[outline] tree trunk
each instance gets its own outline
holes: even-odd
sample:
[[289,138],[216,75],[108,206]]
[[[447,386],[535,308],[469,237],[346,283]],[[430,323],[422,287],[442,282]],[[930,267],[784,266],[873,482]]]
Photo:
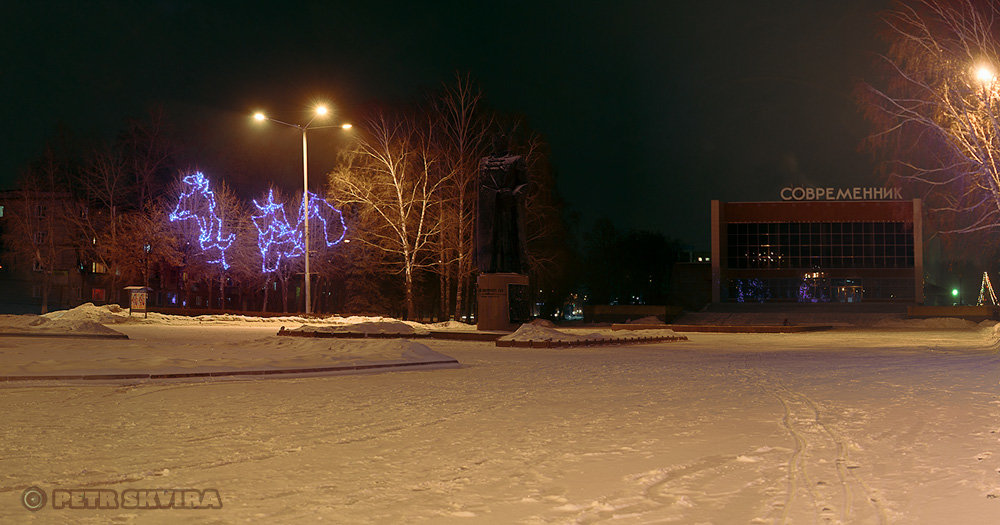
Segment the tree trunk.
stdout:
[[206,286],[208,293],[207,301],[206,306],[207,309],[211,309],[213,305],[213,295],[214,289],[211,277],[206,280]]
[[269,292],[271,287],[271,280],[269,276],[265,281],[264,290],[263,302],[262,304],[261,313],[265,313],[267,310],[269,296]]
[[284,277],[281,279],[282,283],[282,313],[288,313],[288,277]]
[[414,320],[416,316],[413,293],[413,279],[412,264],[407,260],[405,272],[405,297],[407,313],[406,318],[408,320]]
[[471,245],[466,241],[469,235],[467,226],[463,220],[466,203],[466,192],[464,187],[460,184],[459,191],[458,204],[456,221],[457,235],[457,249],[456,288],[455,311],[455,318],[460,319],[467,300],[464,284],[469,272],[468,267],[470,263],[468,247]]
[[48,299],[50,284],[50,279],[49,274],[47,269],[43,269],[42,276],[42,288],[41,293],[42,297],[41,310],[41,314],[45,314],[48,313]]

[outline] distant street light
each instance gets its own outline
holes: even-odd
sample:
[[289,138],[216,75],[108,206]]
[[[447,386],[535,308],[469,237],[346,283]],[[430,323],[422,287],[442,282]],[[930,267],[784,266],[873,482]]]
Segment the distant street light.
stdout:
[[303,197],[304,229],[304,273],[305,295],[305,314],[311,313],[310,275],[309,242],[308,172],[307,159],[307,130],[339,127],[345,130],[351,129],[352,125],[348,123],[339,125],[317,126],[312,126],[313,121],[318,117],[326,115],[329,111],[327,107],[321,104],[314,109],[315,115],[304,125],[293,124],[268,117],[262,112],[254,113],[253,118],[260,123],[266,120],[276,123],[301,130],[302,134],[303,172],[303,186],[304,190]]

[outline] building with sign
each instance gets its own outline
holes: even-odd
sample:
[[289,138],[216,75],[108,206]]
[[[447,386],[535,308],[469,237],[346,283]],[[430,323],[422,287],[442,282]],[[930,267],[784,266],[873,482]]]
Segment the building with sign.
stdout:
[[[818,188],[810,192],[815,200],[789,200],[781,202],[712,202],[712,302],[833,302],[850,303],[873,301],[919,303],[923,301],[922,278],[923,273],[921,200],[853,200],[854,193],[865,196],[865,191],[839,192],[848,199],[836,199],[839,190]],[[878,193],[888,197],[897,193]],[[808,193],[794,191],[795,196]]]

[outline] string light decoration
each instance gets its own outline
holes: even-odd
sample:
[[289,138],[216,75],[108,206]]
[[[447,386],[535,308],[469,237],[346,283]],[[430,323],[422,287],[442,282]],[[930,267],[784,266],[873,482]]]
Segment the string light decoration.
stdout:
[[984,271],[982,284],[977,304],[979,306],[983,306],[988,296],[991,305],[998,305],[997,297],[992,286],[992,284],[987,272]]
[[216,213],[217,204],[214,193],[209,187],[209,182],[202,172],[196,172],[182,178],[182,183],[188,187],[182,192],[174,211],[168,216],[171,222],[191,220],[195,221],[199,229],[199,245],[202,251],[211,253],[218,250],[218,256],[206,262],[213,264],[221,264],[223,269],[229,269],[229,265],[226,259],[226,253],[235,238],[235,234],[231,233],[227,235],[222,235],[222,220]]
[[[275,202],[272,188],[263,204],[254,199],[253,204],[258,211],[251,219],[258,232],[258,245],[262,258],[262,272],[273,272],[277,270],[282,259],[290,259],[304,255],[305,249],[304,242],[305,198],[299,208],[298,218],[294,227],[288,219],[283,205]],[[345,238],[347,229],[341,212],[320,197],[310,192],[308,197],[310,225],[310,239],[321,239],[329,248],[339,243]]]

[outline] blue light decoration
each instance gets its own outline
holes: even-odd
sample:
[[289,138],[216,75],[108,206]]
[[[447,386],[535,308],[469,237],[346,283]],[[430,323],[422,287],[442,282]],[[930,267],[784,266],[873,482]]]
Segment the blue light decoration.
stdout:
[[[252,201],[258,213],[251,218],[258,232],[258,247],[262,256],[262,272],[273,272],[277,270],[282,259],[290,259],[304,255],[305,198],[299,208],[298,218],[294,226],[288,219],[283,205],[275,202],[272,188],[263,203]],[[310,192],[308,196],[310,228],[310,239],[314,242],[324,242],[328,248],[338,244],[345,238],[347,229],[341,212],[319,196]]]
[[216,213],[217,205],[214,194],[209,187],[209,182],[202,172],[197,172],[182,178],[182,183],[188,187],[182,192],[174,211],[169,216],[169,220],[173,222],[177,221],[194,220],[199,228],[199,245],[202,250],[211,254],[218,252],[217,256],[207,262],[213,264],[220,263],[223,269],[229,269],[230,266],[226,260],[226,251],[231,245],[236,235],[230,232],[227,236],[222,234],[222,220]]
[[740,303],[755,301],[763,303],[772,297],[767,284],[764,280],[753,278],[751,279],[736,279],[734,282],[737,292],[736,297],[736,301]]

